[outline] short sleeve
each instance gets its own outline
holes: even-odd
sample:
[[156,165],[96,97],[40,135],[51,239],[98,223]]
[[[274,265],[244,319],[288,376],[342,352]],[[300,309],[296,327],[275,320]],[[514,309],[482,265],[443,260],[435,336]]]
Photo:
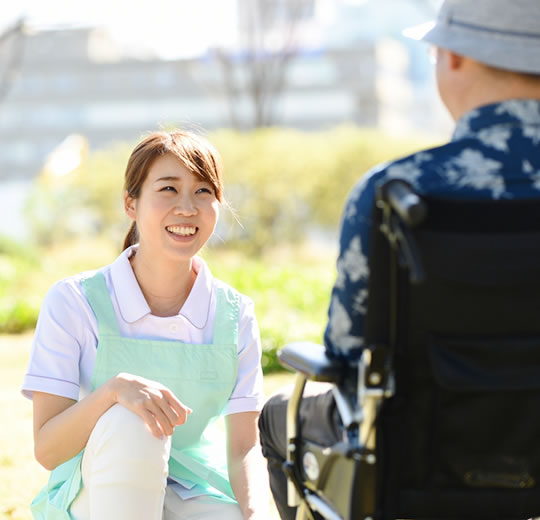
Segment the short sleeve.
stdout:
[[263,389],[263,377],[261,363],[262,349],[259,329],[255,314],[253,301],[242,295],[239,317],[238,358],[238,365],[237,382],[223,413],[225,415],[250,411],[260,411],[265,401]]
[[376,184],[384,176],[384,170],[379,168],[371,171],[358,182],[349,195],[343,214],[340,233],[340,250],[337,262],[337,277],[333,287],[324,339],[329,356],[352,360],[357,359],[361,354],[364,343],[364,323],[367,310],[370,242],[371,238],[372,213],[374,205]]
[[87,354],[85,346],[97,344],[95,328],[92,324],[93,315],[78,281],[74,279],[66,279],[55,284],[48,292],[42,304],[33,340],[28,368],[23,380],[22,391],[24,396],[31,399],[34,391],[43,392],[78,400],[81,381],[80,372],[81,362]]

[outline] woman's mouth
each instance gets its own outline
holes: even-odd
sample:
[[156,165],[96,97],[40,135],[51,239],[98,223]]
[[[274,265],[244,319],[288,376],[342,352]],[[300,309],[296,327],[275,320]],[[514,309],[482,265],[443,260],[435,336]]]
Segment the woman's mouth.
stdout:
[[193,236],[197,232],[198,228],[194,226],[166,226],[166,230],[170,233],[176,236],[183,237],[188,237]]

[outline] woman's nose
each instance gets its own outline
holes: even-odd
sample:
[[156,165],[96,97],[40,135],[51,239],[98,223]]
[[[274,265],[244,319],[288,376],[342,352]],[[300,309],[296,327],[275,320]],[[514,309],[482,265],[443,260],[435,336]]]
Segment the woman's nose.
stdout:
[[193,200],[188,196],[183,196],[178,199],[175,204],[174,213],[178,215],[185,215],[187,216],[196,214],[197,210]]

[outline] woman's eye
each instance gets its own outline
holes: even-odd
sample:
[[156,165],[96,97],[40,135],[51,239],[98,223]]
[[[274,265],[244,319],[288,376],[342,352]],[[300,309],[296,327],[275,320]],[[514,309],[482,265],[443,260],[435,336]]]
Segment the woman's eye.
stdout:
[[161,187],[160,191],[169,191],[176,192],[176,189],[172,186],[166,186],[162,188]]
[[196,193],[212,193],[212,191],[208,188],[201,188],[197,190]]

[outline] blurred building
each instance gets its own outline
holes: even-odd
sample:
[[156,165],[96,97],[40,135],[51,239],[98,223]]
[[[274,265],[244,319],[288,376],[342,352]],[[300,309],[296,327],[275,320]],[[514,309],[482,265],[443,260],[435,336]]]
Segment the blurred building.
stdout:
[[[38,175],[47,156],[70,134],[84,134],[92,150],[105,147],[116,141],[134,141],[147,131],[163,126],[210,130],[235,124],[247,128],[253,107],[249,92],[250,72],[246,65],[246,49],[240,38],[227,52],[226,61],[214,48],[197,57],[163,60],[147,55],[132,56],[101,28],[86,28],[38,31],[27,35],[17,77],[0,107],[0,193],[8,194],[13,203],[13,183],[26,184]],[[294,22],[294,45],[289,49],[277,43],[274,53],[291,52],[273,103],[272,123],[307,130],[317,130],[344,123],[408,132],[415,129],[427,132],[444,131],[447,125],[437,100],[429,73],[426,56],[419,56],[417,48],[403,40],[396,28],[406,19],[413,23],[425,20],[426,12],[400,1],[300,0],[303,4],[302,16]],[[248,0],[237,0],[238,13],[245,11]],[[238,33],[245,32],[242,17],[238,16]],[[292,27],[284,15],[282,32]],[[396,5],[391,17],[384,3]]]
[[[189,59],[174,61],[122,59],[117,61],[99,54],[99,45],[108,46],[98,40],[107,37],[92,29],[39,32],[27,38],[19,78],[0,110],[0,179],[12,178],[16,171],[18,177],[31,178],[38,173],[48,153],[70,133],[82,133],[88,138],[91,148],[101,148],[116,140],[135,140],[144,132],[162,125],[179,125],[184,127],[212,129],[229,125],[228,106],[233,101],[244,121],[251,108],[245,96],[232,100],[222,86],[222,71],[219,64],[209,58]],[[373,45],[368,44],[350,49],[339,49],[296,56],[288,68],[286,84],[277,110],[276,123],[305,129],[318,129],[349,121],[362,125],[372,126],[377,124],[376,76],[376,51]]]

